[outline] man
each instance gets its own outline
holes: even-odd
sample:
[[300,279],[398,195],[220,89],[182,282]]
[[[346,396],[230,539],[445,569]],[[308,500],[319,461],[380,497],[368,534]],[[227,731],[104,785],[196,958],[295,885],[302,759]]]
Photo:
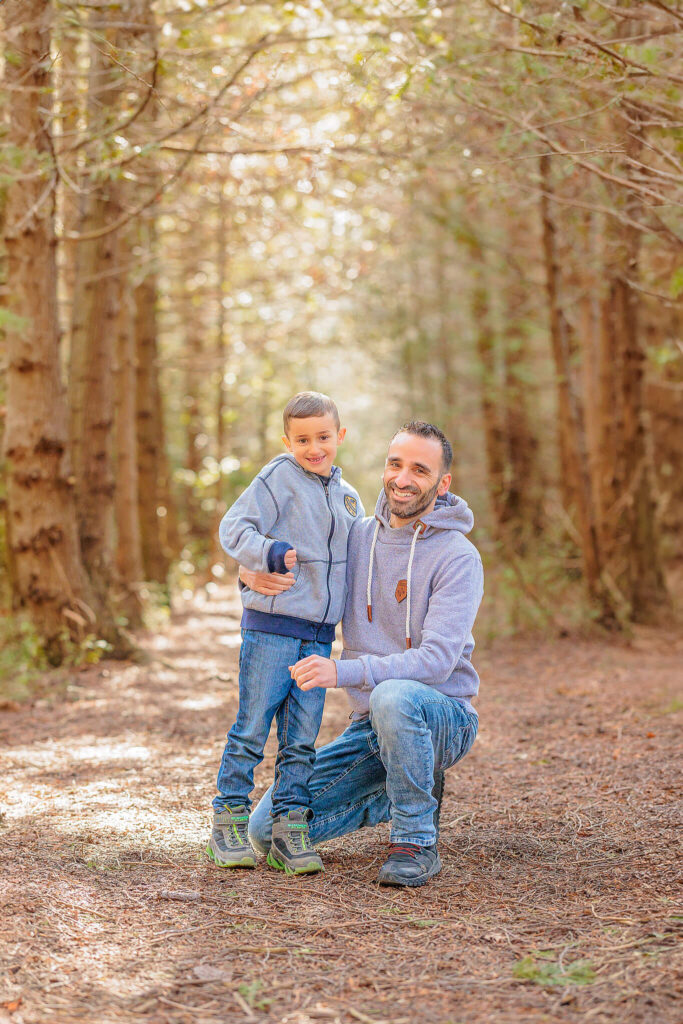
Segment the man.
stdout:
[[[352,705],[352,722],[342,735],[317,751],[310,785],[314,817],[309,828],[314,844],[383,821],[391,820],[391,848],[377,878],[380,884],[419,887],[442,869],[437,847],[439,810],[445,772],[471,749],[479,721],[470,700],[478,693],[479,679],[470,659],[474,644],[471,631],[483,592],[483,572],[478,552],[465,536],[474,522],[466,502],[449,492],[452,448],[441,431],[430,424],[414,421],[403,426],[391,440],[374,518],[361,519],[350,532],[347,568],[347,597],[342,625],[344,648],[340,662],[313,654],[290,668],[300,689],[343,687]],[[265,853],[271,844],[270,789],[252,814],[249,827],[252,843]],[[276,597],[294,583],[284,575],[240,572],[246,584]]]

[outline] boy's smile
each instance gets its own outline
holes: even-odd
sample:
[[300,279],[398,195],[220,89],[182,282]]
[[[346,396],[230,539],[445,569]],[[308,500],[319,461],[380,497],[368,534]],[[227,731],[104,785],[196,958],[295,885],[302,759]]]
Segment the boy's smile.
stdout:
[[288,434],[283,436],[282,440],[299,465],[307,471],[323,476],[329,476],[336,456],[338,445],[342,443],[346,432],[345,428],[337,429],[335,421],[331,413],[321,416],[315,416],[290,419]]

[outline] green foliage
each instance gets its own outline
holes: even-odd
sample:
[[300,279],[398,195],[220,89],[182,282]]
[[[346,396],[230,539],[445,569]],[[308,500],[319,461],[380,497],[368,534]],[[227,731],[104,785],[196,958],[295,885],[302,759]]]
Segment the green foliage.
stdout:
[[272,997],[264,996],[260,994],[264,988],[264,982],[260,979],[255,979],[249,982],[243,982],[238,985],[237,990],[249,1007],[260,1010],[268,1010],[273,1001]]
[[0,700],[21,700],[29,698],[38,686],[42,677],[53,665],[53,652],[58,648],[60,652],[60,667],[73,668],[96,664],[112,649],[109,643],[91,633],[76,642],[65,629],[49,642],[42,637],[28,618],[19,616],[0,618]]
[[29,325],[30,322],[28,318],[22,317],[15,314],[11,311],[6,309],[0,308],[0,331],[12,331],[18,333],[25,331]]
[[512,974],[515,978],[545,987],[574,985],[583,986],[592,984],[596,978],[595,970],[591,961],[586,959],[579,959],[565,965],[558,962],[554,951],[535,951],[515,963]]
[[673,274],[669,285],[671,297],[675,299],[679,297],[683,292],[683,266],[679,266]]

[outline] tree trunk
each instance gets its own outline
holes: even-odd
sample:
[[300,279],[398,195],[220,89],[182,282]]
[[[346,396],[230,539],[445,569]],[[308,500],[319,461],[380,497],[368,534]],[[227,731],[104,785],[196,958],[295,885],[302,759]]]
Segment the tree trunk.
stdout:
[[500,540],[504,529],[504,499],[506,483],[506,450],[504,428],[500,413],[500,390],[497,380],[496,355],[496,341],[487,283],[487,269],[483,247],[478,237],[471,231],[465,235],[472,280],[470,304],[471,317],[479,366],[480,396],[484,434],[489,498],[493,522],[493,533]]
[[15,58],[5,64],[6,79],[13,89],[8,128],[9,142],[26,155],[23,163],[24,181],[9,186],[7,202],[7,243],[9,311],[12,316],[7,326],[9,366],[5,447],[8,477],[8,518],[12,553],[13,589],[16,606],[27,612],[45,641],[50,658],[57,663],[63,655],[64,637],[69,631],[78,635],[96,627],[95,614],[88,604],[90,596],[81,561],[77,535],[73,483],[67,439],[66,412],[59,368],[56,281],[56,247],[54,230],[55,182],[50,163],[51,144],[47,127],[51,114],[50,51],[51,5],[45,0],[6,0],[5,13],[7,40]]
[[585,437],[578,397],[572,387],[571,348],[570,327],[563,312],[560,299],[560,280],[556,239],[556,230],[550,207],[550,198],[553,189],[549,156],[540,156],[540,174],[542,186],[540,201],[550,338],[556,374],[561,485],[563,504],[568,511],[574,506],[577,513],[585,578],[590,593],[600,604],[603,622],[611,624],[616,622],[620,611],[614,607],[615,594],[605,583],[598,539],[593,500],[585,450]]
[[116,565],[121,592],[120,606],[131,627],[135,628],[141,625],[141,608],[140,585],[144,577],[138,511],[138,473],[136,443],[136,360],[133,315],[133,301],[128,277],[122,275],[117,314],[116,335],[115,409],[116,482],[116,524],[117,528]]
[[[79,529],[83,559],[93,584],[103,600],[109,600],[113,574],[114,480],[112,461],[114,340],[116,332],[116,305],[120,292],[120,274],[118,232],[106,231],[107,226],[120,214],[122,205],[116,181],[98,187],[84,178],[86,193],[82,198],[78,228],[79,234],[105,232],[98,237],[79,241],[76,257],[70,361],[70,430],[74,461]],[[90,46],[88,129],[94,133],[106,130],[106,120],[116,115],[121,87],[120,72],[103,53],[101,41]],[[109,14],[106,7],[97,13],[98,23]],[[105,30],[105,35],[115,37],[115,32]]]
[[531,427],[528,409],[528,386],[525,380],[525,371],[528,365],[524,322],[526,299],[519,276],[511,269],[512,278],[506,289],[506,307],[504,313],[502,414],[504,422],[507,453],[507,471],[501,511],[501,520],[508,539],[518,553],[524,549],[527,539],[540,533],[542,526],[541,503],[541,489],[538,477],[538,441]]
[[226,326],[225,309],[223,301],[227,291],[228,243],[228,206],[225,194],[225,182],[221,181],[218,198],[216,238],[216,274],[217,300],[215,349],[217,370],[215,400],[217,477],[214,493],[214,506],[211,529],[209,566],[216,564],[222,564],[223,556],[218,534],[218,529],[224,510],[223,476],[221,462],[226,455],[226,424],[225,420],[226,402],[225,380],[226,368]]
[[[134,290],[135,310],[134,325],[137,357],[136,406],[138,477],[139,481],[138,506],[143,567],[146,579],[166,584],[169,562],[167,550],[163,544],[161,520],[167,518],[169,510],[163,499],[165,453],[163,447],[163,427],[159,397],[156,310],[156,275],[150,268]],[[155,233],[152,224],[149,233]],[[153,236],[148,243],[153,246]]]
[[[629,606],[631,615],[637,621],[647,621],[668,599],[661,563],[653,491],[653,468],[646,436],[643,391],[645,357],[639,332],[639,295],[631,282],[638,282],[640,233],[635,227],[612,222],[608,244],[606,272],[609,288],[604,308],[602,400],[602,409],[613,408],[614,424],[608,434],[607,416],[603,418],[605,432],[601,441],[612,456],[612,464],[606,464],[603,532],[611,574]],[[643,147],[638,132],[631,125],[625,145],[627,154],[635,163]],[[638,220],[640,202],[633,193],[626,193],[624,209],[631,220]],[[634,109],[631,120],[637,120],[638,114]],[[609,361],[611,379],[606,375]]]

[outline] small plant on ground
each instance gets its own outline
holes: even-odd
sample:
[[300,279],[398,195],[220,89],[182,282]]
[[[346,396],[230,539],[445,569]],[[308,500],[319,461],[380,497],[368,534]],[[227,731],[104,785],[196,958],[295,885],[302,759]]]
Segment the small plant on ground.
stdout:
[[584,959],[579,959],[565,965],[556,960],[554,951],[534,951],[531,955],[525,956],[514,965],[512,974],[517,979],[544,986],[589,985],[595,981],[596,975],[591,961]]

